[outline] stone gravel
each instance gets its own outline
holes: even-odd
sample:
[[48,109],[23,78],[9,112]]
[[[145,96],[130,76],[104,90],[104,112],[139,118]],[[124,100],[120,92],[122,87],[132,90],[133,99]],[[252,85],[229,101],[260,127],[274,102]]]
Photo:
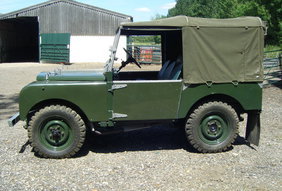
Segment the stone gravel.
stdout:
[[100,136],[90,135],[81,152],[74,158],[58,160],[39,158],[28,145],[24,151],[23,147],[27,140],[27,132],[22,127],[24,122],[20,122],[14,127],[8,127],[6,118],[17,111],[17,97],[20,87],[31,80],[38,71],[58,67],[54,65],[45,65],[31,64],[31,66],[19,67],[4,66],[0,64],[0,190],[82,190],[93,191],[116,190],[214,190],[282,190],[282,154],[281,150],[282,142],[282,95],[281,87],[271,87],[263,89],[263,111],[261,117],[262,127],[260,147],[248,146],[243,139],[245,122],[240,124],[240,134],[233,148],[226,152],[214,154],[205,154],[197,153],[187,145],[183,131],[166,126],[158,126],[137,131],[120,134]]

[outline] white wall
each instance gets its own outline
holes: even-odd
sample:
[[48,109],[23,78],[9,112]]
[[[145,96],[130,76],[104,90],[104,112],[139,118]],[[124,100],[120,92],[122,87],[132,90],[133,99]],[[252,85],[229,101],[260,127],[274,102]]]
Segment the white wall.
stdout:
[[[70,61],[71,63],[80,62],[101,62],[105,63],[109,58],[110,53],[109,49],[113,44],[114,40],[114,36],[71,36],[70,43]],[[121,57],[124,61],[125,57],[125,53],[122,49],[124,46],[126,49],[126,36],[125,38],[124,36],[120,38],[119,43],[118,49],[116,58],[117,57],[118,57],[120,62]]]

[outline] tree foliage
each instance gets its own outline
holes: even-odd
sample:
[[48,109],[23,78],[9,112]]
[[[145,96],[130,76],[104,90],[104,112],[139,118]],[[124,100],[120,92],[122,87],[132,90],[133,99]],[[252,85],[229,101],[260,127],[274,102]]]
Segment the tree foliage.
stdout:
[[235,5],[236,0],[176,0],[176,6],[168,11],[168,16],[185,15],[194,17],[215,18],[227,18],[232,17],[232,13]]
[[185,15],[194,17],[215,18],[227,18],[245,16],[258,16],[268,23],[268,30],[267,43],[274,44],[281,44],[281,40],[282,20],[281,16],[282,14],[282,0],[176,0],[176,6],[168,11],[168,17],[179,15]]
[[131,43],[142,45],[156,45],[161,43],[161,37],[158,35],[148,35],[150,36],[144,35],[140,35],[142,36],[132,36],[131,39]]
[[280,0],[260,0],[262,5],[267,9],[270,15],[270,19],[268,20],[267,20],[269,24],[269,39],[272,44],[276,44],[281,46],[282,42],[282,1]]

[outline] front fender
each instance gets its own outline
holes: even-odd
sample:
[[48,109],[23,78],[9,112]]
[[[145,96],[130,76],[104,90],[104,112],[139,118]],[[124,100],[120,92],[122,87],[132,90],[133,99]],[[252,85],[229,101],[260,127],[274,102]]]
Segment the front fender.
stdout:
[[20,120],[26,120],[29,112],[37,105],[42,102],[45,102],[49,100],[64,100],[68,102],[72,103],[80,108],[84,113],[90,121],[103,121],[108,119],[107,102],[107,87],[106,82],[92,82],[84,81],[80,82],[68,81],[36,81],[25,86],[20,93],[19,100],[19,104]]

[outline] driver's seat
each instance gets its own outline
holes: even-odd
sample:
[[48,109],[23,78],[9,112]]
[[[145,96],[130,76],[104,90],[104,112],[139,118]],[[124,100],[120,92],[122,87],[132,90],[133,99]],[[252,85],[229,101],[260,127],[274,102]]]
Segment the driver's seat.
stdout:
[[172,61],[172,63],[169,59],[168,61],[166,61],[164,65],[162,67],[158,74],[158,79],[161,80],[166,80],[170,79],[170,77],[176,63],[174,62],[176,61]]

